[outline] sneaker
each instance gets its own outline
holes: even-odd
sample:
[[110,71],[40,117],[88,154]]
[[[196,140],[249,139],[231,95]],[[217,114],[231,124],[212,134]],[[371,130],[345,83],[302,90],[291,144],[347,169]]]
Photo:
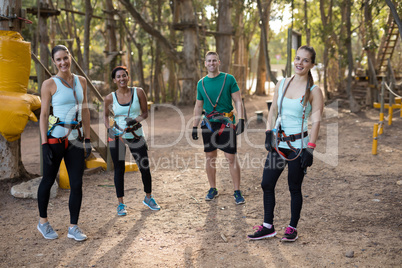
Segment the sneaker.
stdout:
[[43,225],[39,222],[37,226],[37,228],[46,240],[47,239],[54,239],[58,238],[58,235],[53,229],[49,223],[49,222],[44,223]]
[[127,215],[126,207],[128,206],[124,205],[126,204],[120,203],[117,208],[117,215],[119,216],[123,216]]
[[77,225],[75,225],[75,226],[71,228],[69,226],[68,231],[68,233],[67,237],[75,239],[77,241],[83,241],[87,239],[87,237]]
[[233,194],[235,201],[235,202],[237,205],[242,204],[244,204],[246,202],[243,196],[242,195],[240,190],[236,190],[235,192],[234,190],[234,196]]
[[219,196],[219,194],[216,188],[210,188],[205,198],[206,202],[207,201],[213,200],[215,197]]
[[252,228],[257,230],[254,234],[250,235],[248,235],[248,238],[253,240],[257,240],[265,238],[274,237],[277,233],[274,228],[274,226],[273,225],[270,229],[265,227],[266,226],[260,225],[262,226],[255,226]]
[[160,210],[160,206],[158,205],[152,195],[149,199],[146,195],[143,201],[143,204],[147,206],[152,210]]
[[285,233],[281,240],[281,241],[288,242],[294,242],[298,237],[297,230],[291,227],[287,227],[285,231]]

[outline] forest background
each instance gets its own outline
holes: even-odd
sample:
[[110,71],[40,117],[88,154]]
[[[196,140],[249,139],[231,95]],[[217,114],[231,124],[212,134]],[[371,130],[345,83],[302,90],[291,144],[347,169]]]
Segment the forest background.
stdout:
[[[354,98],[352,89],[352,76],[368,76],[369,60],[376,66],[386,32],[394,19],[388,4],[394,4],[394,11],[401,15],[402,7],[397,1],[369,0],[303,0],[237,1],[221,0],[217,1],[181,0],[162,1],[98,0],[75,1],[71,0],[24,0],[22,6],[28,10],[28,18],[34,22],[23,29],[22,34],[26,41],[31,41],[33,51],[40,59],[42,63],[54,73],[55,69],[51,62],[50,51],[54,45],[63,44],[68,47],[83,70],[94,82],[103,96],[112,90],[109,72],[117,65],[129,66],[133,85],[140,86],[147,92],[149,100],[155,103],[194,104],[196,84],[199,79],[206,74],[203,61],[206,50],[215,50],[220,54],[222,71],[234,74],[244,95],[254,94],[265,95],[273,91],[273,86],[281,77],[290,75],[288,58],[292,63],[294,52],[288,52],[288,35],[289,29],[301,35],[301,44],[313,46],[317,53],[315,78],[323,90],[327,101],[334,93],[347,95],[351,111],[358,111],[362,105],[371,106],[376,94],[370,94],[369,99],[359,104]],[[398,40],[391,62],[394,71],[402,70],[402,48]],[[30,83],[29,92],[39,93],[38,80],[34,78]],[[93,104],[101,107],[99,100],[92,97]],[[32,78],[37,72],[32,61]],[[39,17],[37,6],[39,2],[41,9]],[[268,50],[268,55],[264,55],[264,49]]]

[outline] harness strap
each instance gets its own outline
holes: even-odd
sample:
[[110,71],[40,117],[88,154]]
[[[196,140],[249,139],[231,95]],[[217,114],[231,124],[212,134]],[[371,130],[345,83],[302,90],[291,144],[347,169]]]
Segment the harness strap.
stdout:
[[305,137],[309,136],[308,135],[308,131],[303,132],[305,133],[292,134],[288,136],[282,131],[283,135],[284,136],[277,138],[281,141],[287,142],[291,141],[289,142],[294,142],[294,141],[302,138],[302,134],[304,138]]
[[[280,125],[281,119],[282,110],[283,102],[284,98],[290,84],[294,78],[296,76],[292,76],[287,85],[286,86],[285,90],[283,90],[282,98],[281,98],[279,110],[278,115],[279,119],[278,122]],[[279,142],[278,142],[282,137],[281,138],[282,134],[286,139],[288,136],[287,137],[279,124],[278,135],[277,137],[276,135],[276,144],[275,148],[278,153],[280,152],[278,146]],[[301,130],[302,132],[303,128],[304,120],[305,116],[306,102],[304,102],[303,109],[302,119]],[[287,157],[283,157],[283,159],[288,161],[292,161],[299,157],[302,151],[303,150],[299,150],[298,154],[292,159],[287,159]],[[288,144],[289,148],[295,152],[297,152],[297,149],[291,145],[289,139],[288,141],[284,141]],[[301,136],[300,139],[304,138],[304,134],[305,133],[301,132]],[[301,149],[303,149],[303,141],[301,141]],[[291,136],[290,140],[293,138]]]
[[[121,131],[121,133],[117,135],[114,136],[121,137],[126,133],[130,133],[133,134],[136,139],[139,139],[140,137],[140,136],[136,134],[134,128],[132,127],[128,128],[128,127],[124,129],[119,126],[118,125],[116,122],[115,120],[113,126],[114,127],[120,131]],[[135,125],[139,124],[141,126],[137,127],[139,128],[143,126],[139,123],[135,124]]]
[[[135,133],[134,126],[136,126],[138,123],[139,125],[138,129],[143,126],[139,123],[139,122],[132,127],[127,127],[124,129],[117,125],[116,120],[114,120],[114,123],[112,127],[114,127],[120,131],[121,131],[121,133],[114,136],[121,138],[125,133],[129,133],[133,134],[136,139],[138,139],[141,137]],[[129,107],[127,115],[128,118],[130,115],[131,106],[132,106],[134,99],[134,91],[132,87],[131,90],[131,98]],[[122,115],[117,115],[113,117],[115,118],[120,116],[124,116]],[[111,139],[107,141],[113,141],[113,138],[109,138]],[[117,100],[117,96],[115,92],[115,94]]]
[[221,126],[218,133],[219,136],[222,134],[224,129],[225,129],[226,125],[225,124],[221,124]]
[[65,147],[66,150],[68,146],[68,139],[64,137],[62,138],[48,138],[48,143],[51,144],[55,144],[64,143]]
[[204,83],[204,78],[206,77],[202,78],[202,86],[205,94],[210,103],[213,107],[213,111],[215,111],[216,108],[220,97],[223,91],[225,84],[227,76],[227,74],[226,72],[224,79],[224,83],[223,81],[222,87],[216,101],[215,106],[212,102],[206,91]]
[[[67,86],[73,90],[73,94],[76,102],[76,109],[74,121],[70,122],[71,123],[62,122],[58,122],[56,123],[48,130],[47,135],[50,135],[53,130],[56,126],[61,126],[69,129],[67,133],[63,138],[64,138],[68,137],[73,129],[77,129],[78,130],[78,134],[80,139],[82,138],[82,134],[80,130],[82,126],[82,121],[78,122],[79,106],[79,102],[76,94],[75,87],[76,85],[75,80],[75,76],[73,73],[73,86],[70,85],[67,81],[60,77],[56,75],[55,77],[64,82]],[[67,143],[68,145],[68,141],[67,139]]]

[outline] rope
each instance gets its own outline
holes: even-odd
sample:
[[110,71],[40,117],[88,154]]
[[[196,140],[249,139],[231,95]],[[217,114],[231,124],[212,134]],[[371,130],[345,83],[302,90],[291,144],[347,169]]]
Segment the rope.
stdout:
[[[385,87],[395,96],[401,98],[402,98],[402,96],[399,95],[392,91],[390,87],[385,83],[384,82]],[[392,82],[389,84],[392,85]]]

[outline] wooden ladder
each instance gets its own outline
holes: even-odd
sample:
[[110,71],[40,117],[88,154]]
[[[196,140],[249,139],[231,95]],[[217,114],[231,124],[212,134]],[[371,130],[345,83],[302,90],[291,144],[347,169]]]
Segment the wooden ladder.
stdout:
[[386,74],[388,64],[388,60],[392,57],[393,53],[399,37],[399,31],[398,26],[395,22],[393,19],[386,34],[386,38],[383,46],[381,48],[380,46],[380,51],[377,58],[377,75],[381,76]]

